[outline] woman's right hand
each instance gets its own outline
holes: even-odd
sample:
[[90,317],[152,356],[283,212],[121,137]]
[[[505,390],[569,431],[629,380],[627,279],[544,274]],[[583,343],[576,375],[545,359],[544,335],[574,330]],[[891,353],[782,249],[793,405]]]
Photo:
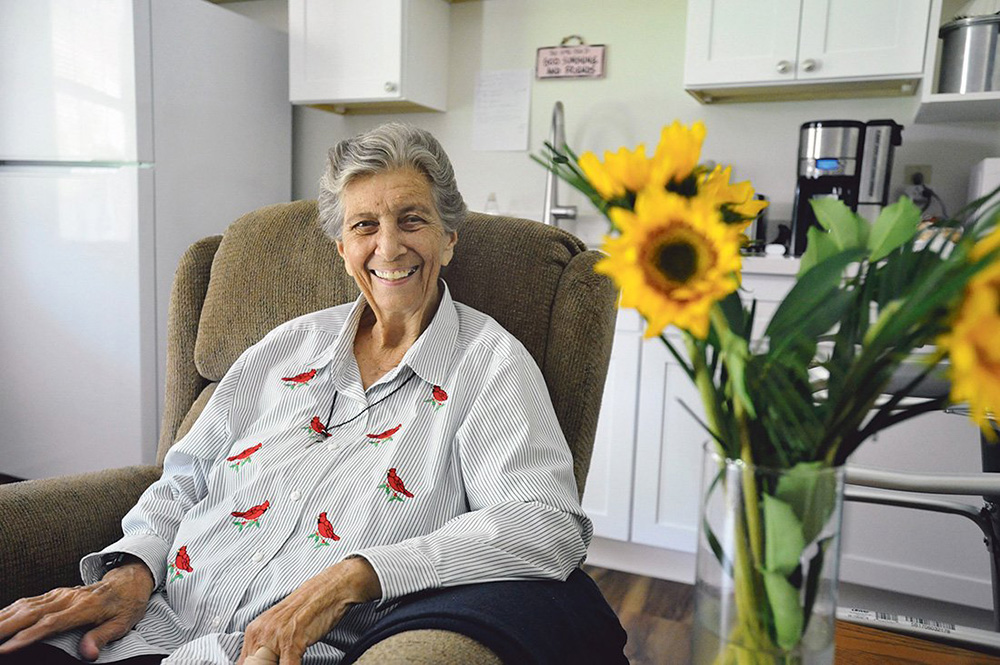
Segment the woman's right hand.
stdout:
[[143,617],[155,583],[152,573],[141,560],[134,560],[110,571],[99,581],[91,585],[56,589],[40,596],[21,599],[0,610],[0,656],[59,633],[85,626],[94,626],[83,637],[78,648],[80,656],[88,660],[96,659],[101,648],[109,642],[121,638]]

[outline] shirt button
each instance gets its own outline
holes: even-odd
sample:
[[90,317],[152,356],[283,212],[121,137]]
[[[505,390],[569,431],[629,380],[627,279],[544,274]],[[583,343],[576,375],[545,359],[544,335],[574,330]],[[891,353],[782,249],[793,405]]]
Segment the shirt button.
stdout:
[[291,500],[296,501],[300,500],[301,498],[301,494],[300,492],[296,490],[297,491],[292,491],[290,495]]
[[251,557],[253,562],[258,563],[262,561],[265,555],[261,552],[256,552]]
[[222,621],[221,617],[217,616],[211,620],[211,623],[212,627],[218,627],[221,625]]
[[330,451],[334,451],[336,448],[336,444],[335,444],[331,442],[327,444],[327,450]]

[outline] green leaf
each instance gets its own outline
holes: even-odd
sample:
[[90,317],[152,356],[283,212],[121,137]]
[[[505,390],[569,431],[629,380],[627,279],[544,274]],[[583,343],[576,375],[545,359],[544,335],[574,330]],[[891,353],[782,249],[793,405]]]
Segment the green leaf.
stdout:
[[836,478],[822,462],[804,462],[796,465],[782,474],[775,491],[775,496],[791,506],[802,526],[802,536],[805,543],[810,543],[819,535],[833,511],[836,500]]
[[829,231],[838,248],[843,250],[867,246],[869,231],[869,223],[851,211],[841,200],[832,198],[818,198],[809,200],[817,219],[821,226]]
[[726,473],[725,468],[720,468],[716,473],[704,494],[702,510],[702,514],[706,516],[702,520],[703,532],[708,541],[709,545],[720,565],[729,578],[733,579],[733,565],[717,537],[716,537],[707,517],[708,510],[707,506],[720,482],[723,482]]
[[801,639],[804,626],[802,609],[799,600],[799,592],[782,574],[764,572],[763,579],[768,600],[773,616],[777,642],[780,647],[787,650],[796,647]]
[[802,524],[791,506],[787,503],[767,493],[762,493],[762,507],[764,523],[765,550],[764,565],[765,572],[789,575],[799,566],[801,556],[806,544],[803,535]]
[[817,336],[828,331],[832,321],[839,320],[840,314],[848,299],[838,298],[836,294],[846,294],[840,287],[844,271],[848,265],[863,258],[865,251],[860,249],[853,249],[840,252],[820,262],[800,276],[773,316],[764,334],[772,339],[772,345],[794,341],[794,337],[803,336],[814,342]]
[[810,227],[807,232],[807,243],[806,250],[800,260],[800,268],[798,274],[800,276],[822,261],[836,254],[839,250],[837,244],[830,234],[814,227]]
[[738,398],[746,410],[747,415],[751,418],[756,418],[754,406],[746,387],[745,370],[750,354],[747,342],[744,338],[731,330],[725,330],[722,334],[721,345],[725,358],[725,366],[729,373],[728,382],[733,392],[734,397]]
[[831,536],[818,542],[818,546],[816,554],[810,560],[806,577],[805,586],[805,598],[803,606],[803,632],[808,629],[809,621],[812,615],[812,610],[818,593],[825,556],[827,549],[834,540],[835,536]]
[[868,345],[881,333],[884,328],[900,311],[904,304],[905,300],[895,300],[888,303],[881,311],[878,317],[868,330],[863,339],[863,344]]
[[720,566],[729,578],[733,579],[733,565],[711,527],[706,518],[703,523],[704,534],[708,541],[710,547]]
[[868,247],[871,252],[870,261],[875,262],[880,260],[905,243],[911,240],[916,233],[921,215],[920,211],[914,203],[908,198],[902,197],[899,201],[884,208],[873,225],[868,240]]
[[743,308],[742,301],[738,291],[734,291],[721,300],[718,305],[732,331],[745,339],[749,339],[749,335],[746,329],[748,325],[747,314]]

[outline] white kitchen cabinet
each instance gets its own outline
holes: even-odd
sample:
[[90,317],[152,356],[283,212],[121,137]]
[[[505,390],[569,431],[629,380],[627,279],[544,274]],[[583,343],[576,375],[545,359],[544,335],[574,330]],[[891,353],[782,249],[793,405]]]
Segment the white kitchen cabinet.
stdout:
[[858,96],[878,94],[913,94],[923,72],[925,39],[931,0],[762,0],[751,3],[740,0],[699,0],[688,4],[685,88],[703,102],[730,101],[765,97],[772,100],[827,96]]
[[[679,363],[658,338],[644,342],[640,375],[631,536],[631,542],[679,551],[693,553],[696,549],[703,444],[711,438],[701,423],[706,421],[699,393]],[[753,338],[759,339],[772,315],[793,284],[799,262],[795,260],[745,258],[744,263],[744,301],[758,300]],[[667,335],[681,355],[686,358],[683,341],[677,330],[670,330]]]
[[341,113],[421,111],[444,111],[446,107],[450,4],[445,0],[368,0],[364,3],[353,0],[289,0],[290,96],[292,103],[314,106]]
[[941,26],[951,21],[960,13],[967,0],[933,0],[931,9],[928,29],[924,79],[921,88],[921,97],[915,120],[919,123],[974,121],[995,122],[1000,119],[1000,91],[991,91],[960,93],[939,93],[939,69],[941,57],[940,50],[942,43],[938,35]]
[[635,310],[619,310],[609,368],[582,506],[592,520],[596,536],[622,541],[629,540],[632,506],[632,483],[638,387],[643,332],[641,318]]
[[[682,402],[703,418],[700,395],[681,367],[659,339],[644,340],[642,319],[635,310],[620,310],[583,504],[594,525],[597,537],[687,552],[695,551],[702,445],[709,437],[703,426],[683,407]],[[763,328],[791,286],[798,260],[745,258],[744,263],[744,287],[747,297],[758,298],[758,311],[754,337],[762,336]],[[677,350],[684,354],[684,344],[675,329],[668,332]]]
[[[702,444],[710,437],[702,425],[685,409],[684,404],[704,420],[704,412],[698,392],[678,362],[658,338],[645,341],[640,382],[633,503],[632,542],[691,553],[695,552],[697,540],[698,498],[700,491]],[[683,344],[679,335],[671,333],[669,337],[679,351],[683,354]]]

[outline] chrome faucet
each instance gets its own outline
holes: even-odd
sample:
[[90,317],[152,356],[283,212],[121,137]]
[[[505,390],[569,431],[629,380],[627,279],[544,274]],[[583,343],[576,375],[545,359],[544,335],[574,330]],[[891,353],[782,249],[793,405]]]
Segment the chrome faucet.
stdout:
[[[559,219],[575,219],[577,215],[577,206],[559,206],[558,201],[558,179],[552,171],[548,169],[546,179],[544,205],[542,222],[548,225],[558,226]],[[554,106],[552,117],[549,142],[555,152],[565,154],[566,148],[564,125],[564,109],[561,101],[557,101]]]

